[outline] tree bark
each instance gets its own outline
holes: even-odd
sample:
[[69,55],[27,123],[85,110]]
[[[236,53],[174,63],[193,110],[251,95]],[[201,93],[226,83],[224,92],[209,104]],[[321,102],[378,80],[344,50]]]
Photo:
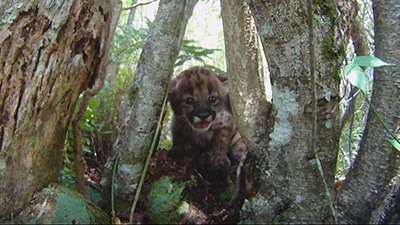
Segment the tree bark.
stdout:
[[93,85],[99,68],[100,58],[105,54],[103,45],[108,36],[108,29],[112,4],[108,1],[95,1],[91,0],[81,1],[66,0],[62,2],[56,1],[16,1],[9,0],[0,2],[0,16],[1,25],[0,30],[0,107],[1,111],[0,142],[0,218],[7,219],[18,213],[30,200],[32,194],[46,187],[49,183],[58,179],[61,159],[61,151],[64,144],[65,135],[77,102],[79,94],[89,86]]
[[103,51],[107,53],[100,58],[100,63],[98,73],[97,75],[98,77],[96,84],[90,89],[85,91],[83,95],[81,104],[76,114],[72,120],[73,139],[74,153],[75,185],[78,192],[84,196],[86,196],[86,184],[84,176],[84,163],[83,159],[84,153],[82,141],[82,137],[81,122],[84,115],[88,107],[90,98],[99,93],[104,85],[107,73],[107,67],[110,63],[109,54],[111,45],[118,22],[119,18],[122,8],[122,2],[115,2],[112,9],[110,26],[108,29],[107,35],[104,40],[103,47]]
[[[391,138],[380,123],[375,114],[370,110],[368,115],[366,127],[362,138],[360,147],[353,166],[350,170],[340,191],[337,200],[337,206],[339,213],[340,222],[347,223],[368,223],[372,213],[382,202],[385,197],[389,192],[388,185],[393,177],[398,173],[399,161],[399,155],[386,139]],[[394,0],[388,1],[375,0],[373,5],[375,21],[375,55],[385,61],[394,65],[376,69],[374,73],[374,83],[372,97],[372,103],[389,127],[398,132],[400,127],[400,118],[398,114],[400,111],[400,103],[398,97],[400,94],[400,74],[399,70],[400,60],[400,49],[393,46],[399,46],[400,42],[399,38],[400,32],[399,20],[400,16],[400,3]]]
[[[243,208],[243,218],[245,222],[267,223],[277,222],[286,223],[312,223],[333,222],[322,180],[311,144],[313,115],[312,110],[312,90],[310,72],[309,35],[307,21],[307,14],[306,1],[265,1],[247,0],[249,5],[262,43],[269,67],[272,89],[273,110],[268,120],[273,122],[272,132],[268,130],[270,139],[267,153],[264,149],[257,149],[257,155],[262,155],[257,164],[262,172],[259,178],[261,185],[260,190],[255,197],[248,199]],[[343,58],[340,53],[340,40],[337,28],[334,23],[335,19],[335,9],[333,1],[325,1],[314,5],[314,12],[316,41],[317,75],[317,116],[318,122],[317,133],[317,150],[323,169],[325,179],[332,194],[340,133],[339,103],[340,95],[339,90],[340,68]],[[348,17],[342,19],[342,27],[348,37],[348,27],[355,15],[345,11],[341,12]],[[344,6],[351,5],[354,1],[345,1]],[[352,7],[343,8],[352,11]]]
[[[239,0],[221,0],[221,7],[227,63],[227,70],[229,86],[229,96],[235,120],[244,141],[249,150],[247,155],[248,161],[246,171],[249,175],[247,180],[252,183],[250,177],[255,177],[256,169],[252,166],[257,158],[259,162],[265,160],[266,154],[257,154],[261,152],[266,152],[269,138],[267,134],[271,132],[268,130],[272,127],[268,122],[267,117],[272,109],[271,105],[267,100],[265,95],[264,78],[259,41],[255,26],[246,2]],[[247,190],[254,193],[256,186],[247,187],[254,190]]]
[[130,109],[123,124],[117,140],[114,146],[115,156],[110,159],[106,166],[108,171],[102,181],[103,187],[101,206],[108,210],[110,199],[111,172],[118,151],[121,155],[116,174],[115,184],[116,190],[115,194],[117,215],[128,215],[135,191],[153,138],[155,134],[158,118],[160,115],[162,103],[167,91],[174,67],[175,61],[178,55],[188,19],[189,19],[198,0],[189,0],[185,1],[177,0],[161,0],[159,6],[158,11],[154,22],[150,29],[148,37],[139,60],[134,80],[129,98]]

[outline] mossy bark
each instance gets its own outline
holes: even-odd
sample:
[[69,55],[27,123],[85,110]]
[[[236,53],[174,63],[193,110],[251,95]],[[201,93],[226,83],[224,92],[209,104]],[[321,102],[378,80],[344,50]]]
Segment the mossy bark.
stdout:
[[30,202],[28,207],[26,208],[15,218],[11,222],[18,224],[110,224],[110,217],[98,207],[89,201],[83,196],[76,192],[62,186],[56,185],[55,184],[45,188],[40,192],[35,194],[32,202]]
[[94,83],[103,51],[103,41],[107,39],[110,20],[110,10],[112,6],[110,1],[79,0],[53,1],[17,1],[7,0],[0,3],[0,109],[0,203],[1,207],[0,218],[5,219],[17,214],[30,200],[33,193],[45,187],[51,182],[58,179],[61,160],[61,153],[64,143],[65,135],[77,102],[79,94]]
[[[308,30],[306,1],[265,1],[247,0],[262,43],[269,67],[272,89],[272,103],[275,110],[269,116],[273,118],[272,131],[269,135],[268,151],[259,148],[257,154],[262,156],[257,164],[262,172],[260,177],[261,189],[254,197],[245,202],[242,212],[244,222],[269,223],[275,222],[288,223],[315,223],[332,222],[330,211],[322,180],[311,144],[313,115],[312,110],[313,96],[310,72],[309,34]],[[323,167],[324,177],[332,194],[340,133],[339,102],[340,97],[339,88],[339,81],[334,77],[335,70],[342,62],[342,58],[339,53],[337,58],[329,59],[323,56],[323,39],[333,41],[331,47],[340,53],[340,46],[337,29],[330,11],[318,5],[314,5],[315,32],[316,36],[317,80],[317,117],[318,121],[317,134],[317,151]],[[350,19],[342,27],[347,29]]]
[[160,115],[163,100],[166,94],[173,71],[176,59],[178,55],[187,23],[192,13],[197,0],[189,0],[185,1],[177,0],[160,0],[159,7],[157,13],[149,32],[146,43],[141,54],[136,71],[134,81],[131,87],[129,98],[129,109],[114,147],[114,156],[109,159],[106,165],[107,170],[102,182],[103,186],[101,206],[110,211],[110,204],[111,176],[114,163],[118,153],[121,155],[116,172],[115,187],[116,210],[118,215],[124,216],[128,216],[136,189],[156,130],[158,119]]

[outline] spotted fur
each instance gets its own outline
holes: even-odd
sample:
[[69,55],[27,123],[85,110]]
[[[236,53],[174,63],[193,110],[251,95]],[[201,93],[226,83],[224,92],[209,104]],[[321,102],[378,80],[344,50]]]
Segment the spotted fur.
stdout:
[[247,149],[239,133],[232,114],[230,108],[227,91],[224,87],[223,80],[210,70],[202,67],[194,67],[184,71],[175,79],[171,82],[169,96],[169,100],[173,109],[174,113],[172,125],[172,133],[174,145],[169,154],[174,157],[187,156],[205,161],[202,165],[205,169],[205,171],[216,172],[224,176],[238,168],[238,165],[243,165],[246,158]]

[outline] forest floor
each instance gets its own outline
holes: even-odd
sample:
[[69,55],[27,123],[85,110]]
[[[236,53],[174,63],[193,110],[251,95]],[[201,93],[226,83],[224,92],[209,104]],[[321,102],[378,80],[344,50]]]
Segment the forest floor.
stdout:
[[[172,159],[167,156],[167,149],[158,149],[149,166],[147,174],[134,215],[134,222],[138,224],[152,224],[162,222],[174,223],[185,224],[227,224],[238,223],[239,217],[238,210],[229,206],[229,201],[232,195],[233,186],[229,179],[222,179],[217,173],[211,174],[203,174],[198,171],[196,159],[191,159],[186,157],[178,159]],[[101,175],[100,170],[94,166],[89,166],[85,165],[85,173],[88,179],[97,185],[100,185]],[[186,206],[184,212],[180,211],[178,216],[173,219],[167,218],[168,214],[173,216],[178,207],[183,201]],[[167,176],[169,181],[167,186],[163,186],[162,189],[155,189],[156,183],[160,183]],[[120,218],[123,223],[127,223],[128,218]],[[164,192],[168,187],[175,189]],[[155,198],[154,192],[159,192]],[[233,179],[234,174],[230,174]],[[160,216],[163,218],[156,218]]]

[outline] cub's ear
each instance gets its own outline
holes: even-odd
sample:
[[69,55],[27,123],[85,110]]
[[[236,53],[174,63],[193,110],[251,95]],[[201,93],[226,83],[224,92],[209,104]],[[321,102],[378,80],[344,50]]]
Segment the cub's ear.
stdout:
[[217,77],[221,83],[224,89],[225,93],[225,95],[228,95],[229,91],[228,81],[227,77],[223,76],[217,75]]
[[176,79],[172,79],[169,85],[168,98],[169,101],[173,102],[175,97],[176,83],[177,83]]
[[226,78],[226,80],[222,82],[222,85],[225,91],[225,93],[228,97],[229,92],[229,88],[228,81]]
[[229,88],[228,81],[227,77],[224,77],[218,76],[218,78],[220,81],[224,90],[224,96],[222,97],[225,107],[228,111],[228,112],[232,113],[230,102],[229,95]]

